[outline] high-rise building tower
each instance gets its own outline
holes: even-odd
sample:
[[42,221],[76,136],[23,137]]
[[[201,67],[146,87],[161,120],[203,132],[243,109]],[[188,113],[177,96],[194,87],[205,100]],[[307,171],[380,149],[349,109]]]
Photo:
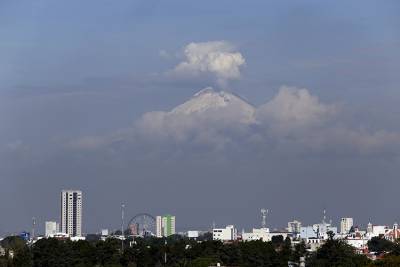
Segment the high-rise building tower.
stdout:
[[61,195],[61,232],[69,234],[71,236],[82,236],[82,192],[78,190],[62,190]]
[[156,233],[157,237],[167,237],[175,234],[175,216],[170,215],[166,215],[164,216],[157,216],[156,219]]
[[353,218],[341,218],[341,222],[340,231],[341,234],[348,234],[350,232],[351,228],[353,225]]

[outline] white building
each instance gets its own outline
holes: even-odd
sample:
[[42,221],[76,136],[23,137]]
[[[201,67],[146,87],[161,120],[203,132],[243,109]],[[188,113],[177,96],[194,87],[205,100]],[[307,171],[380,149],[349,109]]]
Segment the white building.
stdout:
[[337,227],[330,225],[332,224],[326,223],[322,223],[318,224],[314,224],[313,226],[314,230],[318,233],[318,237],[324,239],[328,239],[328,233],[331,232],[335,235],[337,235]]
[[257,229],[253,228],[252,231],[252,232],[247,233],[243,232],[242,235],[242,240],[244,241],[248,241],[261,240],[265,242],[267,242],[271,240],[271,237],[268,228],[263,228]]
[[348,237],[344,239],[345,242],[350,245],[359,250],[362,250],[367,248],[367,246],[369,239],[368,239],[364,237]]
[[87,239],[83,236],[72,236],[74,237],[70,237],[71,242],[72,241],[76,241],[74,242],[78,241],[85,240]]
[[317,233],[314,229],[313,226],[304,226],[306,227],[301,227],[300,233],[300,237],[303,239],[317,238]]
[[107,229],[101,229],[101,235],[104,236],[108,236],[109,234],[109,230]]
[[372,225],[370,222],[367,227],[367,234],[368,238],[377,237],[381,236],[382,237],[384,236],[387,231],[388,231],[389,227],[384,225]]
[[61,193],[61,232],[70,235],[71,237],[78,236],[82,236],[82,192],[78,190],[63,190]]
[[45,224],[45,237],[52,237],[57,233],[59,232],[59,224],[57,222],[53,221],[46,221]]
[[160,238],[161,237],[167,237],[175,234],[176,230],[175,227],[176,221],[175,216],[169,215],[165,215],[163,216],[157,216],[156,219],[156,236]]
[[337,227],[332,226],[328,223],[323,222],[319,224],[315,224],[312,226],[301,227],[300,236],[301,239],[305,239],[307,244],[307,239],[319,239],[324,240],[328,239],[328,233],[331,232],[336,235],[337,233]]
[[287,227],[288,232],[295,233],[300,233],[301,223],[300,221],[294,220],[295,221],[288,222],[288,229]]
[[353,226],[353,218],[341,218],[340,229],[340,234],[348,234]]
[[288,222],[288,226],[287,229],[290,234],[291,234],[292,238],[294,238],[296,239],[300,237],[301,227],[302,225],[300,221],[294,220],[295,221]]
[[236,228],[232,225],[229,225],[225,227],[227,228],[214,228],[213,231],[213,240],[227,241],[231,241],[236,240],[237,236],[237,232]]
[[57,239],[70,239],[70,235],[66,233],[59,232],[55,234],[53,235],[55,236],[50,236]]
[[289,236],[289,232],[282,230],[284,231],[275,230],[273,232],[272,230],[269,234],[272,241],[272,238],[275,236],[282,236],[283,240],[284,240]]
[[199,236],[199,231],[193,230],[191,230],[187,232],[187,237],[190,238],[198,238]]

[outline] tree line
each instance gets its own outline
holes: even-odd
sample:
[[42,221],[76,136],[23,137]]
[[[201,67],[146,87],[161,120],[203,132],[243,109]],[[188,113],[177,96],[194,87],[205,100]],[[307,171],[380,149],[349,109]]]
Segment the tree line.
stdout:
[[[372,239],[368,244],[370,249],[385,255],[383,259],[372,261],[365,256],[356,253],[354,249],[343,241],[329,238],[325,244],[315,252],[309,254],[304,243],[292,244],[289,238],[284,240],[281,236],[275,237],[271,242],[255,241],[224,244],[218,241],[212,241],[209,236],[202,237],[201,242],[178,236],[173,236],[165,239],[153,238],[138,238],[125,240],[123,251],[121,240],[111,238],[103,241],[92,238],[82,241],[73,242],[68,240],[60,240],[52,238],[39,240],[32,245],[28,245],[20,237],[7,237],[1,243],[6,255],[0,257],[0,267],[120,267],[152,267],[156,266],[181,267],[207,267],[220,263],[224,266],[241,266],[245,267],[266,266],[288,266],[288,261],[297,262],[301,256],[306,256],[306,266],[400,266],[400,242],[395,243],[379,238]],[[13,252],[13,257],[9,254]]]

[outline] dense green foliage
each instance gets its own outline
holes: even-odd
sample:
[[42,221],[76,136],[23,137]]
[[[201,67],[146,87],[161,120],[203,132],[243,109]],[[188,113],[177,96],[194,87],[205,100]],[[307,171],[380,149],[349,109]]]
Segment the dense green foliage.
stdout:
[[[123,253],[121,253],[121,241],[116,239],[109,239],[105,241],[83,241],[73,242],[67,240],[63,241],[55,239],[42,239],[29,247],[17,240],[12,241],[17,244],[9,249],[19,248],[13,260],[6,260],[0,261],[0,266],[27,266],[40,267],[105,266],[109,267],[116,266],[183,266],[204,267],[218,262],[233,266],[287,266],[288,260],[292,260],[305,251],[304,245],[298,245],[295,250],[291,249],[290,240],[276,239],[272,242],[255,241],[251,242],[240,242],[229,244],[208,240],[207,236],[202,238],[205,241],[199,242],[174,236],[167,239],[167,245],[164,239],[148,238],[144,239],[138,238],[134,242],[126,241]],[[165,254],[167,255],[165,264]]]
[[348,266],[348,267],[355,266],[367,266],[369,262],[368,258],[363,255],[356,254],[355,249],[343,241],[330,238],[324,245],[308,258],[307,262],[307,266],[324,267],[328,267],[339,266],[343,267]]
[[380,254],[386,251],[391,251],[394,247],[394,243],[382,237],[373,237],[372,239],[368,241],[368,247],[369,251],[372,251],[378,253],[376,254]]
[[[331,238],[315,253],[307,254],[304,243],[299,243],[292,247],[290,239],[275,238],[270,242],[255,241],[226,244],[210,240],[206,237],[200,242],[176,236],[167,239],[147,238],[143,239],[127,240],[124,245],[125,249],[121,253],[121,241],[116,239],[109,239],[105,241],[94,240],[73,242],[68,240],[42,239],[30,247],[25,244],[23,240],[16,237],[10,237],[3,240],[2,245],[7,251],[14,250],[14,258],[0,257],[0,267],[86,267],[117,267],[176,266],[203,267],[212,265],[218,262],[228,266],[241,266],[245,267],[264,266],[288,266],[288,261],[298,262],[300,256],[307,256],[307,266],[400,266],[400,250],[397,244],[392,244],[392,250],[384,259],[373,262],[369,260],[364,256],[356,254],[353,248],[341,241]],[[167,255],[165,264],[165,254]]]

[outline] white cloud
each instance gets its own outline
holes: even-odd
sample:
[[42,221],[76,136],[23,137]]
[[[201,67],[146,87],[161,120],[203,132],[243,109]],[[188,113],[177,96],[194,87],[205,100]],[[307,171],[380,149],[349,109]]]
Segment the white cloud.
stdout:
[[138,136],[146,139],[150,138],[174,141],[180,143],[187,142],[208,144],[212,144],[219,147],[229,141],[233,132],[237,134],[250,124],[253,123],[255,108],[240,98],[232,94],[224,92],[217,92],[210,88],[206,88],[198,93],[191,99],[168,112],[161,112],[161,111],[145,113],[135,124],[135,131]]
[[228,42],[224,41],[211,41],[211,42],[189,43],[184,49],[185,60],[177,65],[172,72],[179,75],[197,75],[203,73],[210,73],[216,76],[217,80],[220,85],[224,85],[228,80],[237,79],[240,77],[240,66],[245,65],[245,59],[240,52],[235,52],[234,46]]
[[272,124],[276,127],[282,130],[287,130],[314,126],[320,124],[330,117],[335,114],[337,110],[336,106],[322,103],[319,101],[318,97],[311,95],[307,89],[299,89],[295,87],[282,86],[278,93],[274,98],[258,108],[257,113],[257,119],[263,123]]
[[89,137],[73,142],[74,146],[84,149],[90,149],[111,146],[116,143],[125,147],[141,148],[145,153],[158,150],[163,151],[202,149],[208,151],[222,151],[234,147],[253,153],[257,153],[309,154],[325,152],[335,154],[357,154],[361,155],[390,153],[400,155],[400,133],[382,130],[373,132],[359,130],[356,126],[345,126],[340,119],[337,105],[323,103],[306,89],[300,89],[293,87],[282,87],[276,95],[269,101],[257,108],[249,104],[239,97],[225,92],[216,92],[209,88],[200,92],[188,101],[169,111],[158,111],[145,113],[130,129],[104,137]]

